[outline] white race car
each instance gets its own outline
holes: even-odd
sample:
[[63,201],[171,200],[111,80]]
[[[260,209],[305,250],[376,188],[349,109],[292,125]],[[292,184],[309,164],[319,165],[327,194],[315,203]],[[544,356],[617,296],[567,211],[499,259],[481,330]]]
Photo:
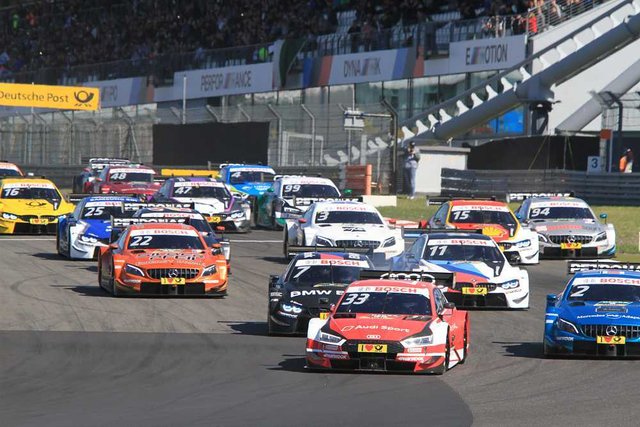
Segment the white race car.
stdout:
[[331,202],[317,202],[311,205],[301,218],[294,220],[288,220],[284,229],[284,256],[288,258],[296,246],[307,247],[319,246],[352,249],[372,250],[374,255],[383,253],[385,260],[402,253],[404,249],[404,242],[401,229],[387,224],[376,208],[361,202],[345,201],[333,201]]

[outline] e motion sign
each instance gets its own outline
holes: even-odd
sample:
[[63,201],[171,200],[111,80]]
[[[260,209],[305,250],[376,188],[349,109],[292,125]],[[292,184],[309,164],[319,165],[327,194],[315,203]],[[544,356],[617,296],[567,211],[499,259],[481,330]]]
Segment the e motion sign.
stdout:
[[512,67],[525,59],[526,47],[525,36],[511,36],[505,37],[472,40],[460,42],[450,43],[449,68],[449,73],[459,73],[494,70],[501,70]]

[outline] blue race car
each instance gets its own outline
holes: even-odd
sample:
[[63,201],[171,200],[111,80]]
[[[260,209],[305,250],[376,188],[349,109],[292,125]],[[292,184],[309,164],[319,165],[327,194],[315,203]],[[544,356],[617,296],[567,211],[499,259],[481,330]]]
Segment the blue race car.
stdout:
[[264,193],[271,187],[275,174],[274,169],[268,166],[262,165],[236,164],[222,164],[220,167],[220,180],[227,184],[232,193],[238,193],[244,197],[256,197]]
[[619,357],[640,357],[640,272],[624,270],[626,268],[637,270],[640,264],[592,264],[584,263],[586,268],[578,270],[560,295],[549,294],[547,300],[543,349],[545,356],[569,355]]
[[87,197],[83,198],[78,204],[72,213],[61,218],[58,222],[58,227],[56,235],[56,245],[58,254],[71,259],[81,259],[90,260],[96,257],[98,247],[108,245],[111,231],[111,225],[110,220],[112,216],[122,216],[124,202],[139,202],[139,198],[134,197],[105,195]]

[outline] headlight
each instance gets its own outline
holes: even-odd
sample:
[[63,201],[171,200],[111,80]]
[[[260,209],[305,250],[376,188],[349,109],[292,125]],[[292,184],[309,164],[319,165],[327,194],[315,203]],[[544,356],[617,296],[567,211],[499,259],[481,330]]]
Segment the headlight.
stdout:
[[217,270],[216,269],[216,265],[209,265],[211,266],[207,266],[203,271],[202,276],[207,276],[215,274]]
[[233,219],[240,219],[245,217],[245,212],[243,211],[235,211],[230,214],[230,217]]
[[144,274],[143,270],[138,267],[135,266],[130,264],[126,264],[125,267],[125,272],[132,275],[139,276],[144,276]]
[[413,337],[409,338],[402,341],[401,344],[406,348],[415,347],[419,347],[433,344],[433,335],[425,335],[427,336]]
[[316,244],[319,246],[334,246],[332,241],[328,239],[323,237],[317,236],[316,239]]
[[327,344],[339,344],[343,342],[343,338],[321,331],[320,331],[316,337],[316,341],[321,342]]
[[79,238],[79,239],[81,242],[91,244],[99,242],[97,238],[85,235],[81,235]]
[[567,332],[575,334],[579,334],[579,332],[576,326],[572,323],[561,318],[558,318],[557,322],[556,323],[558,329]]
[[395,237],[391,237],[387,239],[386,239],[383,244],[383,247],[390,247],[395,245],[396,244],[396,240]]
[[281,303],[281,310],[287,313],[299,314],[302,312],[302,308],[298,305],[289,303]]
[[18,219],[18,216],[10,213],[5,212],[2,214],[2,218],[5,219],[10,220],[14,220]]
[[519,280],[515,279],[515,280],[508,281],[501,284],[500,286],[504,289],[511,289],[519,287]]
[[597,242],[606,240],[607,236],[606,237],[606,232],[602,232],[598,234],[595,240]]
[[514,244],[515,247],[518,248],[526,248],[531,246],[531,240],[524,240]]
[[538,237],[539,241],[546,243],[550,242],[549,241],[547,237],[545,235],[538,233]]

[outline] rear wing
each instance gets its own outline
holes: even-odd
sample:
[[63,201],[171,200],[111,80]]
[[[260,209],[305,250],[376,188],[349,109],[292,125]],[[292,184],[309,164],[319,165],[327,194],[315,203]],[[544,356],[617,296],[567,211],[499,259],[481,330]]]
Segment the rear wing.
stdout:
[[362,197],[293,197],[293,206],[309,206],[316,202],[333,201],[341,201],[360,202],[364,201]]
[[512,202],[523,201],[526,199],[534,197],[573,197],[575,192],[514,192],[512,193],[506,193],[506,202]]
[[436,206],[444,204],[446,202],[456,200],[465,200],[488,201],[495,201],[498,199],[494,196],[490,197],[434,197],[426,196],[426,206]]
[[288,258],[292,258],[296,255],[300,253],[312,252],[323,253],[335,252],[342,253],[354,253],[367,255],[371,255],[373,252],[373,248],[345,248],[341,247],[315,246],[289,246],[287,253]]
[[376,279],[396,280],[417,281],[421,281],[449,287],[453,286],[455,278],[455,273],[450,272],[418,271],[404,271],[382,270],[360,270],[359,280]]
[[567,261],[567,274],[575,274],[576,272],[597,270],[614,269],[633,271],[640,271],[640,263],[623,263],[607,260],[594,260],[590,261]]
[[187,169],[165,168],[160,170],[160,175],[163,177],[203,177],[218,178],[220,175],[218,170]]
[[123,202],[123,212],[134,212],[144,208],[168,208],[189,209],[193,210],[195,205],[191,202],[187,203],[171,202]]
[[483,234],[483,229],[477,229],[463,230],[447,228],[406,228],[402,227],[403,238],[408,239],[417,239],[423,235],[427,234],[436,233],[456,233],[479,234]]

